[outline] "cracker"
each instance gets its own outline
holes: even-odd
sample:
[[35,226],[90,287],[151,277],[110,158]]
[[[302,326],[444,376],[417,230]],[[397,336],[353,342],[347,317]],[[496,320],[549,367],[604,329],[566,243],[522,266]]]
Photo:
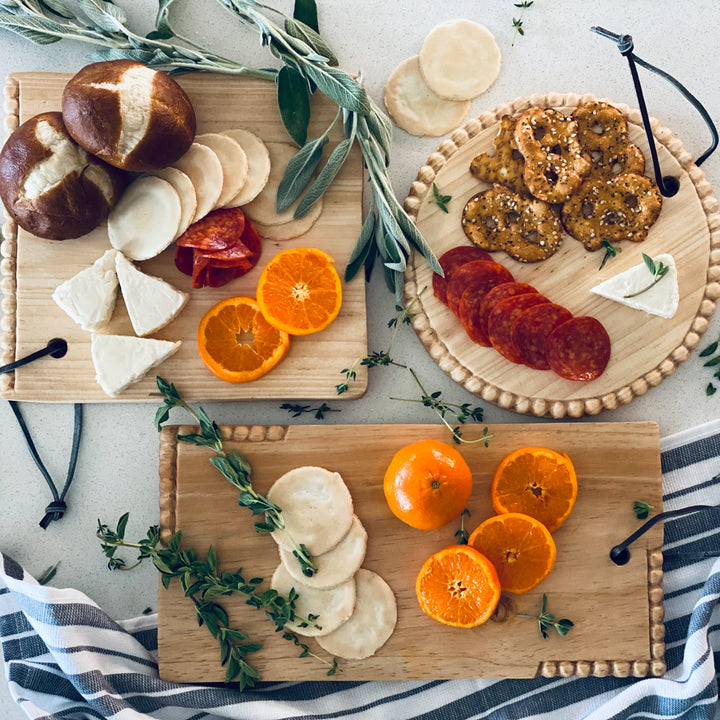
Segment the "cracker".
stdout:
[[[267,494],[268,499],[281,508],[287,531],[298,544],[304,544],[312,556],[321,555],[336,546],[348,532],[353,520],[353,505],[351,495],[340,475],[320,467],[304,466],[289,471],[274,482]],[[282,548],[292,549],[286,535],[276,529],[271,535]]]
[[360,567],[364,559],[367,545],[367,533],[358,517],[354,515],[352,524],[349,531],[335,547],[327,552],[313,557],[317,570],[311,577],[304,576],[297,559],[289,549],[279,548],[281,561],[288,573],[297,580],[310,587],[319,588],[330,588],[343,583],[353,576]]
[[254,199],[263,188],[269,176],[270,170],[270,158],[268,150],[264,142],[256,135],[244,129],[234,128],[222,132],[221,134],[226,135],[237,142],[245,153],[248,163],[248,173],[245,183],[236,196],[226,203],[225,207],[238,207],[244,205]]
[[187,152],[171,166],[183,171],[190,179],[195,189],[197,205],[193,220],[194,222],[205,216],[214,208],[222,190],[223,180],[222,166],[217,156],[209,147],[193,142]]
[[208,147],[216,153],[221,164],[223,173],[223,183],[221,193],[214,207],[223,207],[235,197],[242,188],[247,178],[248,168],[247,156],[241,146],[228,135],[217,133],[208,133],[195,136],[195,142]]
[[384,95],[384,102],[390,116],[400,128],[411,134],[419,136],[441,136],[457,128],[464,120],[470,107],[470,101],[454,101],[441,98],[426,85],[420,72],[418,56],[414,56],[404,61],[392,72],[385,86]]
[[[353,614],[356,601],[356,583],[353,576],[341,584],[328,589],[322,589],[309,586],[300,582],[290,575],[282,563],[276,569],[271,580],[271,587],[279,593],[287,597],[293,587],[298,595],[294,608],[297,620],[286,623],[285,627],[300,635],[317,637],[329,634],[341,627]],[[317,617],[317,627],[310,625],[303,627],[302,618],[308,618],[311,614]]]
[[479,96],[493,84],[499,75],[502,64],[500,49],[492,33],[484,26],[468,20],[459,19],[445,22],[435,27],[424,40],[419,56],[419,67],[423,78],[428,87],[442,98],[455,101],[470,100]]
[[514,131],[517,118],[507,115],[502,117],[498,134],[493,142],[495,149],[493,154],[483,153],[478,155],[471,161],[470,172],[479,179],[491,183],[499,183],[519,194],[527,194],[527,189],[523,180],[524,164],[523,156],[517,149],[514,139]]
[[347,659],[361,659],[369,657],[379,650],[391,636],[397,621],[397,603],[392,590],[382,578],[374,572],[361,568],[356,575],[356,599],[355,610],[349,619],[334,632],[318,637],[318,642],[329,654]]
[[280,241],[289,240],[303,235],[311,229],[321,214],[323,203],[322,197],[320,197],[307,213],[303,217],[284,223],[276,225],[266,225],[253,219],[253,225],[260,236],[264,239],[274,241]]

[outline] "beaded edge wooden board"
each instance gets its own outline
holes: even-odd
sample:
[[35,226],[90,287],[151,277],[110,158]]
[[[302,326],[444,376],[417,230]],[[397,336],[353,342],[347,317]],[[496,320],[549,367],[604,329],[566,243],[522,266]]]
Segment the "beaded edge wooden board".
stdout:
[[[665,199],[660,218],[644,243],[622,242],[622,252],[598,272],[603,252],[587,253],[578,242],[566,235],[559,253],[540,263],[519,263],[503,253],[495,253],[493,258],[510,269],[517,281],[533,284],[553,302],[564,304],[575,314],[592,314],[604,323],[610,334],[614,353],[604,375],[589,384],[565,381],[550,371],[537,371],[507,362],[491,348],[483,348],[470,341],[456,317],[432,295],[430,267],[414,252],[405,275],[405,298],[417,311],[411,321],[418,337],[441,369],[471,392],[503,408],[522,413],[556,418],[592,415],[626,404],[675,372],[701,340],[720,296],[720,215],[712,187],[680,141],[655,119],[651,119],[664,174],[680,175],[681,189],[676,198]],[[570,110],[582,103],[597,99],[591,95],[551,93],[516,99],[468,122],[443,142],[420,170],[405,201],[405,208],[438,256],[454,245],[469,244],[459,223],[466,199],[488,186],[469,174],[470,159],[481,152],[491,152],[501,117],[539,106]],[[678,265],[681,303],[675,318],[667,321],[589,294],[589,288],[641,261],[641,251],[653,255],[670,251]],[[640,146],[646,158],[648,174],[653,171],[639,111],[612,102],[627,117],[631,140]],[[451,194],[457,203],[447,216],[430,202],[433,182],[443,194]],[[681,198],[685,204],[677,211]]]
[[[99,257],[110,246],[104,223],[81,239],[58,242],[35,238],[6,217],[0,248],[0,286],[2,318],[0,322],[0,364],[9,363],[41,348],[54,336],[68,340],[68,353],[60,360],[44,360],[0,376],[0,396],[7,399],[53,402],[157,402],[159,396],[154,379],[156,372],[177,383],[187,400],[298,399],[338,398],[335,387],[342,377],[339,371],[367,353],[365,282],[361,276],[343,285],[343,306],[337,319],[323,333],[293,338],[288,356],[269,374],[250,383],[228,384],[211,374],[200,361],[196,345],[197,327],[203,315],[214,303],[228,296],[253,295],[262,266],[279,250],[295,247],[318,246],[333,256],[341,277],[362,224],[363,165],[356,147],[324,197],[323,214],[307,234],[288,241],[264,240],[264,251],[257,269],[223,287],[191,290],[190,279],[175,268],[172,248],[139,265],[146,273],[159,276],[192,296],[178,317],[152,337],[183,342],[178,352],[116,398],[109,398],[97,384],[90,354],[90,334],[74,323],[50,298],[54,288]],[[177,78],[195,105],[199,133],[220,131],[242,126],[269,142],[290,142],[277,110],[275,85],[262,80],[194,73]],[[5,86],[5,130],[7,135],[32,114],[59,109],[61,93],[70,74],[30,72],[9,74]],[[319,93],[312,101],[311,134],[319,135],[332,121],[337,107]],[[134,335],[120,292],[107,333]],[[367,389],[367,369],[363,367],[342,400],[361,397]],[[341,131],[335,127],[325,156],[341,138]]]
[[[487,426],[493,438],[486,449],[482,443],[459,448],[473,472],[474,488],[469,504],[472,516],[465,526],[470,529],[492,513],[488,487],[495,466],[507,453],[526,444],[550,447],[573,457],[579,480],[578,500],[567,523],[555,533],[559,553],[554,571],[539,587],[526,594],[512,597],[495,621],[470,630],[445,627],[422,615],[414,593],[414,577],[427,556],[452,542],[457,522],[435,531],[417,531],[403,524],[389,512],[382,490],[384,468],[402,445],[426,438],[448,441],[447,431],[439,425],[222,426],[224,442],[243,453],[253,466],[253,486],[263,494],[278,476],[299,465],[320,465],[341,473],[352,493],[355,511],[369,532],[364,566],[381,574],[394,591],[398,602],[398,624],[394,635],[376,655],[361,661],[342,661],[343,672],[333,680],[383,680],[484,677],[662,676],[666,670],[663,615],[662,526],[658,525],[634,544],[629,565],[618,567],[609,560],[608,549],[639,527],[630,507],[638,495],[658,508],[662,507],[659,431],[656,423],[583,423],[509,424]],[[222,569],[242,567],[249,574],[269,577],[277,564],[277,552],[271,538],[254,533],[248,510],[236,507],[237,490],[209,465],[209,450],[177,441],[177,435],[197,432],[194,426],[165,426],[160,433],[159,468],[160,529],[165,543],[177,529],[183,531],[183,542],[201,551],[213,543]],[[197,628],[193,608],[177,586],[166,590],[158,584],[159,669],[162,679],[179,682],[210,682],[223,680],[216,643],[204,628]],[[251,659],[265,680],[324,680],[323,667],[300,659],[279,635],[263,633],[263,649]],[[549,611],[569,616],[576,624],[570,636],[542,640],[536,627],[507,623],[515,613],[537,612],[543,592],[548,594]],[[240,598],[226,598],[222,601],[234,623],[260,634],[264,626]],[[466,433],[469,438],[483,426],[469,426]]]

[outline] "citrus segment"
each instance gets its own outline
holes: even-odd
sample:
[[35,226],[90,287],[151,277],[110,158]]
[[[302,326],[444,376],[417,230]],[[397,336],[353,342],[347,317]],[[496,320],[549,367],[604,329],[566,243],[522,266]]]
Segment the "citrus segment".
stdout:
[[541,521],[551,533],[557,530],[568,517],[574,505],[578,490],[576,473],[572,463],[568,456],[546,448],[534,447],[527,447],[515,451],[502,460],[495,472],[491,487],[491,495],[494,508],[497,513],[515,512],[524,513]]
[[488,558],[495,568],[503,591],[519,594],[525,593],[537,586],[552,570],[556,557],[556,546],[550,533],[541,522],[529,516],[519,513],[506,513],[491,517],[479,525],[470,536],[468,543]]
[[341,282],[331,257],[319,249],[311,248],[300,248],[282,251],[267,264],[260,277],[257,288],[257,300],[263,314],[270,324],[290,334],[303,335],[314,333],[324,329],[338,316],[342,302]]
[[198,330],[198,347],[201,359],[208,369],[221,379],[234,383],[248,382],[259,378],[277,365],[287,352],[289,345],[289,337],[286,333],[270,325],[264,318],[256,301],[248,297],[236,297],[225,299],[213,306],[201,320]]
[[499,601],[501,590],[497,572],[491,562],[482,554],[474,548],[466,545],[454,545],[443,549],[431,556],[423,565],[416,579],[416,593],[420,607],[425,614],[444,624],[464,628],[474,627],[483,623],[492,615]]
[[433,440],[423,440],[404,447],[395,454],[384,475],[384,493],[390,509],[400,520],[417,529],[438,529],[459,516],[465,508],[472,490],[472,474],[467,464],[457,450],[442,442]]

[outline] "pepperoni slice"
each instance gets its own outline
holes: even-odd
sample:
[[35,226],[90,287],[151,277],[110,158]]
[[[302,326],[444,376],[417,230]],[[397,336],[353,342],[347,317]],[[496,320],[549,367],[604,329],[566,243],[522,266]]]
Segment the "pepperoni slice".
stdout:
[[534,369],[546,370],[550,367],[546,358],[546,339],[554,328],[572,318],[572,313],[562,306],[552,303],[544,303],[528,309],[520,315],[513,325],[511,332],[512,343],[521,357],[524,364]]
[[512,341],[512,328],[515,321],[520,315],[531,307],[550,302],[547,298],[537,293],[527,293],[507,298],[496,304],[490,314],[488,320],[488,334],[491,344],[498,352],[510,361],[518,364],[522,363],[522,358]]
[[603,325],[593,317],[584,316],[573,318],[558,326],[550,333],[546,341],[546,355],[550,368],[560,376],[569,380],[586,381],[593,380],[600,376],[607,366],[610,356],[610,339]]
[[209,251],[222,250],[232,245],[242,236],[245,225],[245,216],[242,210],[238,208],[222,208],[211,212],[190,226],[176,241],[178,246],[189,247]]
[[465,327],[467,332],[477,342],[487,346],[491,345],[488,335],[487,325],[489,316],[492,310],[497,303],[508,298],[523,294],[532,293],[538,293],[535,288],[525,283],[507,282],[498,285],[489,290],[482,300],[477,311],[469,321],[472,328],[472,336],[467,324]]
[[505,267],[493,261],[477,260],[463,264],[453,272],[447,286],[447,306],[457,315],[461,298],[464,292],[471,289],[475,292],[483,295],[496,285],[512,281],[512,275]]
[[446,251],[438,260],[444,272],[444,278],[433,272],[432,283],[434,295],[442,302],[447,305],[447,284],[451,275],[455,269],[468,262],[476,260],[481,260],[492,261],[490,254],[476,246],[458,246]]

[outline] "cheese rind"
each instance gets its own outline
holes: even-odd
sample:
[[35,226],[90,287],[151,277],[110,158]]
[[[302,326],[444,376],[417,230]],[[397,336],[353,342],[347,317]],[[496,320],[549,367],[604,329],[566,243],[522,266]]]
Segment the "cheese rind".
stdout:
[[116,250],[108,250],[89,267],[81,271],[57,287],[51,297],[62,310],[85,330],[95,332],[104,328],[110,320],[116,301],[118,282],[115,267]]
[[91,341],[91,354],[96,373],[96,380],[108,396],[115,397],[132,384],[142,379],[150,369],[160,364],[179,349],[181,342],[174,342],[128,336],[93,334]]
[[636,309],[665,318],[670,318],[674,316],[678,308],[679,302],[679,292],[677,276],[677,270],[673,257],[668,254],[661,254],[653,258],[656,265],[662,263],[669,268],[668,272],[654,285],[640,294],[630,297],[626,297],[647,288],[653,281],[653,276],[644,262],[634,266],[605,281],[591,289],[592,293]]
[[170,323],[179,313],[188,301],[189,295],[179,290],[160,278],[143,273],[119,251],[115,258],[117,276],[128,313],[135,333],[141,337],[149,335]]

